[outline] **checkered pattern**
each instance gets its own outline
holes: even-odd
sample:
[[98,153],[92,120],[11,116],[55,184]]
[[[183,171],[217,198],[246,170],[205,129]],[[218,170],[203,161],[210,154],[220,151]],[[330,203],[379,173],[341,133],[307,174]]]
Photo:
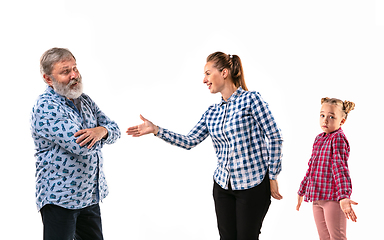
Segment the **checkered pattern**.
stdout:
[[[36,200],[37,208],[40,209],[46,204],[53,204],[70,209],[80,209],[97,203],[102,199],[106,197],[108,193],[108,189],[103,170],[103,160],[101,149],[104,144],[113,144],[120,136],[120,131],[118,125],[112,121],[102,112],[91,98],[84,93],[76,100],[78,100],[81,111],[76,108],[73,102],[58,94],[51,87],[47,87],[45,93],[39,96],[37,102],[33,108],[31,116],[31,131],[35,146],[36,170]],[[77,138],[73,135],[81,129],[92,128],[103,125],[108,131],[108,137],[99,141],[89,150],[86,146],[82,147],[75,142]]]
[[338,130],[329,134],[322,133],[317,136],[313,145],[312,155],[308,163],[309,167],[303,180],[301,183],[298,193],[300,196],[304,196],[305,201],[329,200],[338,201],[344,198],[350,198],[352,191],[352,186],[347,163],[350,150],[349,144],[341,128]]
[[195,127],[186,135],[177,134],[166,129],[160,128],[157,136],[166,141],[172,144],[186,149],[190,149],[200,143],[210,135],[212,139],[218,161],[217,167],[214,173],[214,179],[223,189],[228,189],[228,180],[231,179],[232,189],[237,190],[248,189],[260,184],[269,170],[269,175],[270,179],[276,179],[281,170],[282,144],[282,135],[269,109],[267,103],[263,101],[259,93],[255,92],[244,91],[241,87],[225,102],[223,99],[219,104],[215,104],[209,107]]

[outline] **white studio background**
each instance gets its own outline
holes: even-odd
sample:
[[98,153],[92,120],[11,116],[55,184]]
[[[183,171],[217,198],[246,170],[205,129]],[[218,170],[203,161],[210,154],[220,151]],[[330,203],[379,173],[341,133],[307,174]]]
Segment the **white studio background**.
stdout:
[[1,131],[1,166],[0,231],[3,239],[42,239],[42,225],[40,215],[36,210],[34,196],[34,147],[29,128],[29,116],[36,97],[46,89],[39,72],[39,59],[43,52],[52,47],[66,47],[75,55],[84,83],[84,92],[91,96],[105,113],[119,124],[123,136],[116,144],[104,147],[105,171],[111,192],[101,205],[105,239],[163,239],[172,240],[219,239],[212,196],[213,174],[216,164],[214,150],[210,139],[189,151],[172,146],[152,136],[133,138],[124,134],[127,128],[140,123],[139,113],[156,124],[186,135],[210,105],[220,101],[220,94],[211,95],[203,83],[205,59],[211,52],[220,51],[241,56],[248,89],[259,91],[268,103],[285,137],[283,170],[278,180],[283,201],[273,200],[262,230],[261,239],[318,239],[310,203],[303,204],[300,212],[295,211],[296,193],[307,168],[314,138],[321,130],[318,123],[320,99],[327,96],[355,102],[356,106],[343,128],[351,144],[350,169],[354,188],[352,198],[360,204],[354,208],[359,218],[357,223],[348,222],[348,239],[378,239],[382,237],[380,219],[384,213],[378,202],[382,200],[383,148],[383,113],[381,106],[384,58],[384,5],[382,1],[361,0],[337,1],[280,0],[272,1],[154,1],[73,1],[4,1],[0,3]]

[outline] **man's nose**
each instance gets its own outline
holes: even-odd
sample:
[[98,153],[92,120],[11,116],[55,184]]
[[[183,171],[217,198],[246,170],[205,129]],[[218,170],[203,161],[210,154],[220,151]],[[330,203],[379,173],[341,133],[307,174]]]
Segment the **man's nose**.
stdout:
[[70,77],[72,78],[70,79],[76,79],[78,77],[78,73],[76,71],[72,70],[71,73]]

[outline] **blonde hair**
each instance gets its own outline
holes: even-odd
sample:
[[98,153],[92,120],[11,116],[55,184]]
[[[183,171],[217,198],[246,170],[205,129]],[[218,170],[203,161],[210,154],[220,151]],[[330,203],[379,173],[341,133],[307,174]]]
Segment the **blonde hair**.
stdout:
[[342,100],[335,98],[330,98],[326,97],[321,99],[321,104],[326,103],[340,106],[343,114],[343,116],[346,120],[350,111],[354,110],[355,104],[355,103],[349,101],[345,101],[343,102]]

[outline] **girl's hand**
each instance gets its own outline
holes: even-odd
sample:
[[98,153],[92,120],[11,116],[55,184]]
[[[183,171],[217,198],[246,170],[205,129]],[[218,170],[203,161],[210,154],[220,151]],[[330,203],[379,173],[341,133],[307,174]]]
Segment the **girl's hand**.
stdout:
[[347,219],[351,219],[352,221],[356,222],[357,218],[356,214],[355,213],[352,208],[352,203],[353,205],[357,205],[359,204],[347,198],[346,198],[339,201],[340,205],[341,208],[345,215]]
[[271,196],[274,198],[278,200],[281,200],[283,198],[282,195],[280,195],[278,188],[278,184],[277,180],[270,180],[270,186]]
[[141,115],[140,114],[141,121],[145,122],[140,125],[135,126],[128,128],[126,132],[128,135],[132,135],[134,137],[138,137],[151,133],[157,135],[159,129],[158,128],[158,127],[148,120],[146,119]]
[[303,197],[299,195],[298,196],[298,203],[296,207],[296,210],[299,211],[301,204],[303,200]]

